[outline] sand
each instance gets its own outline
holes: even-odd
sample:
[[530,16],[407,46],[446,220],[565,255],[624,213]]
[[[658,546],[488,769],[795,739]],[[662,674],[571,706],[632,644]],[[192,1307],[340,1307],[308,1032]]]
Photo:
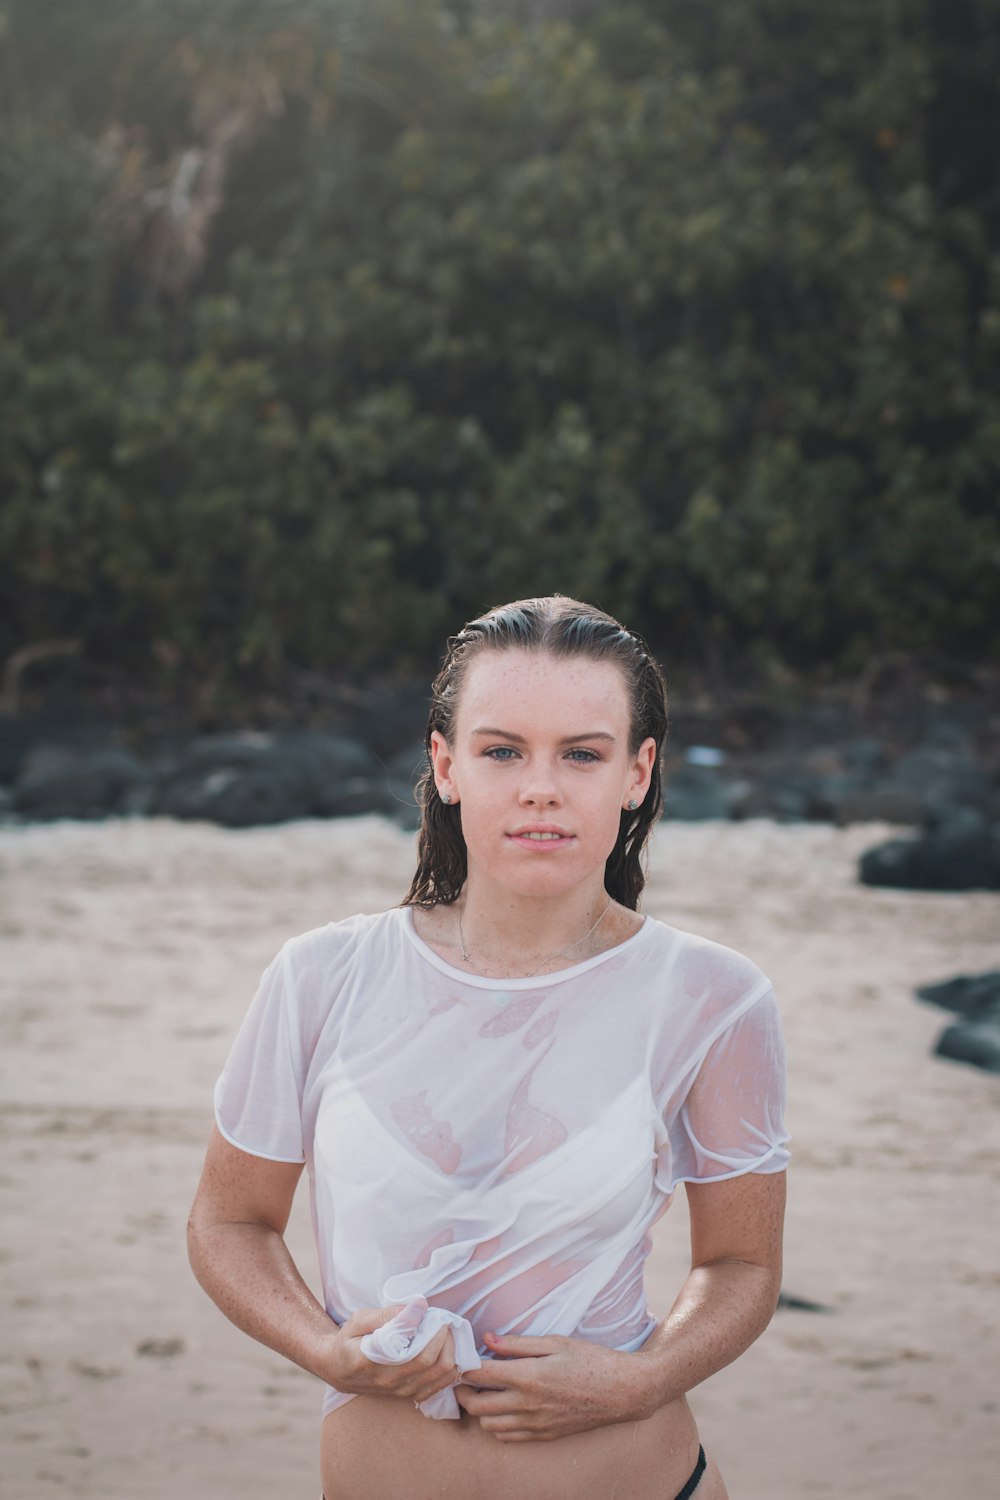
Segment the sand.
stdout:
[[[186,1265],[183,1229],[210,1121],[210,1087],[263,967],[288,935],[359,910],[377,910],[398,900],[412,867],[412,837],[368,818],[239,832],[158,820],[0,829],[3,886],[0,1021],[2,1289],[0,1356],[0,1492],[6,1500],[172,1500],[176,1496],[316,1500],[319,1384],[231,1328],[195,1284]],[[667,824],[657,836],[646,906],[653,914],[743,949],[773,977],[784,1011],[790,1056],[792,1149],[785,1291],[824,1305],[825,1312],[780,1310],[761,1342],[691,1396],[704,1435],[727,1474],[732,1500],[805,1500],[823,1495],[869,1500],[993,1500],[1000,1463],[1000,1078],[931,1056],[946,1016],[913,1000],[914,985],[1000,965],[1000,898],[991,894],[941,895],[865,890],[855,883],[856,856],[890,829],[777,825]],[[686,1271],[683,1193],[656,1232],[647,1281],[650,1307],[665,1313]],[[289,1238],[308,1278],[316,1282],[305,1197],[300,1193]]]

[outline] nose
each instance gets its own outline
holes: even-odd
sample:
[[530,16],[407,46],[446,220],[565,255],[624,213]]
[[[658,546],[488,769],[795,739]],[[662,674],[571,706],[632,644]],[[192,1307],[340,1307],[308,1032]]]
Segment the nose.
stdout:
[[548,768],[534,763],[526,767],[519,793],[519,800],[522,805],[528,807],[551,807],[561,805],[562,797],[558,781]]

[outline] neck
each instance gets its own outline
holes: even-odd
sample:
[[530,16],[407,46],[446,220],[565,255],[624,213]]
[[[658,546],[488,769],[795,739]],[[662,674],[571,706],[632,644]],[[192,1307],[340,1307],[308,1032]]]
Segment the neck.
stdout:
[[526,897],[488,890],[470,877],[457,904],[456,925],[460,919],[465,961],[475,969],[502,966],[510,975],[517,970],[530,970],[534,964],[540,967],[565,955],[564,966],[581,961],[607,946],[603,929],[612,904],[602,884],[555,898]]

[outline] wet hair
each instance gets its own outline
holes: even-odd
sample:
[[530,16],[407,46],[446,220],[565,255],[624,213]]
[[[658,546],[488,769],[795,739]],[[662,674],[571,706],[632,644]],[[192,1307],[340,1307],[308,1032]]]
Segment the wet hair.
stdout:
[[467,849],[462,832],[460,807],[443,803],[436,788],[431,759],[431,736],[438,730],[451,745],[460,694],[469,663],[483,651],[525,650],[613,663],[621,669],[630,701],[630,752],[634,754],[647,737],[655,739],[656,757],[646,797],[636,811],[622,810],[618,837],[604,869],[607,894],[624,906],[636,910],[645,882],[643,856],[650,832],[662,810],[661,757],[667,730],[667,698],[663,676],[645,641],[599,609],[558,594],[500,605],[468,623],[451,638],[433,685],[425,742],[427,765],[415,791],[421,814],[417,870],[403,904],[427,908],[456,901],[467,878]]

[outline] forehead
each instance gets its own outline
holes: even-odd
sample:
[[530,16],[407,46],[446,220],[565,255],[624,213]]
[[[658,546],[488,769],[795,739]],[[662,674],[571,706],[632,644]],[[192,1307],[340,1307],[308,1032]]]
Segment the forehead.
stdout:
[[548,652],[514,648],[503,650],[482,650],[469,662],[462,685],[455,716],[466,733],[480,725],[514,730],[527,721],[535,725],[554,724],[565,734],[605,729],[620,735],[628,725],[630,714],[626,678],[616,664],[579,655],[556,656]]

